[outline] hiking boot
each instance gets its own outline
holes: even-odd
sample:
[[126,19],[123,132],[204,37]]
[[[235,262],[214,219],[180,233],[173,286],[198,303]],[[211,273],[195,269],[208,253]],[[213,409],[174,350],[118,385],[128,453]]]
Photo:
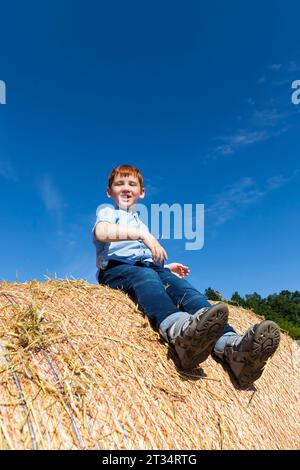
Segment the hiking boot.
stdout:
[[176,352],[180,360],[183,369],[192,369],[205,360],[210,354],[215,343],[222,333],[227,323],[228,317],[228,306],[221,302],[210,307],[206,307],[201,309],[183,321],[179,320],[169,328],[168,333],[170,342],[174,344]]
[[[222,359],[229,365],[239,385],[244,388],[249,386],[260,377],[268,360],[275,353],[280,341],[280,332],[277,324],[272,321],[266,320],[249,328],[243,336],[234,337],[233,340],[228,339],[228,342],[225,346]],[[220,357],[220,353],[216,354]]]

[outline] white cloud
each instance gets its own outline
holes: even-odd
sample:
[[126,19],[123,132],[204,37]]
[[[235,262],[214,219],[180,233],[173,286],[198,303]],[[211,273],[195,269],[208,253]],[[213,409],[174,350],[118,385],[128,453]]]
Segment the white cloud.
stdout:
[[290,61],[288,65],[288,69],[287,67],[288,72],[293,73],[300,70],[300,66],[294,61]]
[[[268,81],[271,85],[276,86],[280,86],[287,85],[290,81],[287,74],[294,73],[300,71],[300,66],[297,62],[292,60],[286,64],[276,63],[269,65],[266,70],[266,73],[260,76],[256,82],[258,84],[263,84],[267,82],[267,78],[268,76]],[[278,72],[279,78],[274,80],[273,81],[274,72]]]
[[232,145],[228,143],[229,144],[224,143],[216,147],[215,152],[217,153],[221,153],[223,155],[229,155],[234,153],[233,147]]
[[[248,105],[244,115],[238,115],[236,120],[240,121],[239,126],[243,125],[243,128],[238,128],[229,134],[224,136],[219,136],[214,139],[217,144],[207,154],[203,156],[203,161],[217,158],[219,156],[229,156],[250,145],[257,144],[279,136],[292,127],[288,119],[300,112],[294,108],[288,110],[286,106],[282,111],[279,100],[272,97],[268,102],[264,104],[262,109],[258,108],[259,103],[251,97],[244,98],[244,104]],[[300,70],[300,68],[296,62],[290,61],[287,68],[287,64],[275,63],[268,66],[265,72],[256,82],[261,84],[266,82],[266,77],[270,76],[272,71],[280,71],[284,72],[285,77],[281,77],[276,81],[270,81],[270,84],[279,86],[280,85],[289,83],[290,89],[290,81],[286,77],[288,71]]]
[[39,180],[38,185],[41,197],[46,209],[49,213],[56,221],[59,226],[61,226],[63,217],[63,209],[68,206],[64,202],[59,190],[56,186],[52,180],[50,176],[46,175]]
[[257,80],[257,84],[262,84],[266,82],[266,78],[265,75],[263,75]]
[[[226,136],[217,137],[216,139],[222,142],[214,148],[212,154],[208,154],[206,158],[212,158],[221,155],[225,156],[234,154],[239,150],[248,146],[262,142],[278,136],[282,134],[288,130],[288,127],[284,126],[279,127],[280,121],[292,114],[290,113],[279,113],[276,109],[272,110],[265,109],[260,111],[255,111],[250,119],[251,124],[261,129],[258,130],[253,130],[249,128],[243,129],[238,129],[234,134]],[[264,129],[262,129],[263,127],[273,128],[272,131]]]
[[257,186],[253,179],[248,177],[246,177],[241,180],[226,188],[220,193],[216,197],[215,201],[206,209],[206,213],[212,218],[215,225],[220,225],[231,219],[240,212],[242,208],[258,200],[263,194],[261,190]]
[[217,194],[211,205],[207,204],[206,207],[205,213],[209,218],[213,225],[221,225],[232,219],[240,213],[247,207],[257,202],[272,191],[279,188],[288,182],[300,172],[296,170],[291,176],[277,175],[268,178],[264,183],[259,186],[252,177],[246,177],[225,188],[221,193]]
[[[67,221],[62,219],[63,214],[63,210],[66,205],[62,201],[61,197],[56,187],[56,197],[53,199],[49,197],[49,191],[53,192],[54,186],[53,182],[47,176],[44,180],[43,189],[44,193],[43,197],[48,206],[48,211],[57,218],[61,217],[61,220],[57,227],[49,233],[51,240],[58,255],[58,262],[56,263],[55,274],[59,279],[85,279],[89,282],[96,283],[96,262],[95,249],[92,243],[92,230],[95,220],[95,211],[88,212],[77,215]],[[46,270],[44,274],[53,277],[54,274]]]
[[281,69],[282,68],[282,64],[273,64],[268,67],[270,70],[277,71]]
[[221,144],[215,147],[214,152],[216,154],[228,155],[236,152],[239,148],[243,147],[267,140],[271,136],[267,132],[263,130],[259,131],[252,131],[248,129],[243,129],[236,132],[236,133],[231,135],[218,138],[220,140],[224,140]]
[[160,191],[160,189],[156,186],[150,183],[149,180],[145,179],[144,186],[145,184],[145,189],[146,197],[150,197],[159,193]]
[[66,278],[85,279],[89,282],[96,283],[96,270],[97,272],[96,263],[96,258],[94,253],[86,250],[85,255],[83,256],[75,255],[71,262],[67,263],[62,272],[63,272],[62,276]]
[[280,86],[286,85],[290,83],[290,80],[288,79],[282,79],[280,80],[272,80],[271,85],[279,87]]
[[250,145],[254,143],[259,142],[266,139],[268,137],[265,131],[250,131],[246,129],[241,131],[236,134],[229,137],[232,144],[237,146],[246,145]]
[[294,178],[299,172],[299,170],[297,168],[291,176],[287,177],[288,176],[279,175],[268,178],[268,179],[266,182],[266,192],[267,192],[271,191],[280,187]]
[[280,120],[286,116],[282,113],[278,113],[280,112],[275,108],[269,108],[271,109],[266,109],[258,110],[254,111],[252,118],[252,121],[254,125],[263,127],[266,126],[274,126],[279,123]]

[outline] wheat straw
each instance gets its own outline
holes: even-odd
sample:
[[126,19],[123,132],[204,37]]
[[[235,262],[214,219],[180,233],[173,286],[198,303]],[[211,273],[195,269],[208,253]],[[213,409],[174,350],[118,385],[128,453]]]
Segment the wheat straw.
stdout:
[[[283,333],[279,349],[268,363],[261,378],[247,390],[240,389],[222,364],[209,357],[201,366],[189,372],[180,369],[173,350],[165,345],[127,294],[102,286],[92,285],[82,280],[49,280],[43,283],[33,281],[22,284],[0,282],[0,449],[297,449],[300,445],[299,412],[299,348],[289,336]],[[240,334],[260,319],[252,312],[230,305],[230,322]]]

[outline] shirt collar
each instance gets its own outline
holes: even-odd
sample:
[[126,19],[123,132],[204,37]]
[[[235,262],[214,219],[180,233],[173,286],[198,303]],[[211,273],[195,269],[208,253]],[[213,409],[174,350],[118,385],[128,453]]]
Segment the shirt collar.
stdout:
[[137,217],[138,217],[138,213],[136,211],[132,211],[124,209],[119,207],[115,204],[115,209],[118,210],[125,212],[132,215],[132,216]]

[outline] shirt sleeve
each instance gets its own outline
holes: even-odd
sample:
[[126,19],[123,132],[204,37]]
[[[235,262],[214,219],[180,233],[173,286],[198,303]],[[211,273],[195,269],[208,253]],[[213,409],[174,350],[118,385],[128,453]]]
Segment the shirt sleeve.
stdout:
[[94,233],[95,228],[98,223],[102,221],[113,223],[116,223],[116,212],[114,208],[108,206],[104,207],[100,205],[97,209],[96,214],[96,221],[92,231]]

